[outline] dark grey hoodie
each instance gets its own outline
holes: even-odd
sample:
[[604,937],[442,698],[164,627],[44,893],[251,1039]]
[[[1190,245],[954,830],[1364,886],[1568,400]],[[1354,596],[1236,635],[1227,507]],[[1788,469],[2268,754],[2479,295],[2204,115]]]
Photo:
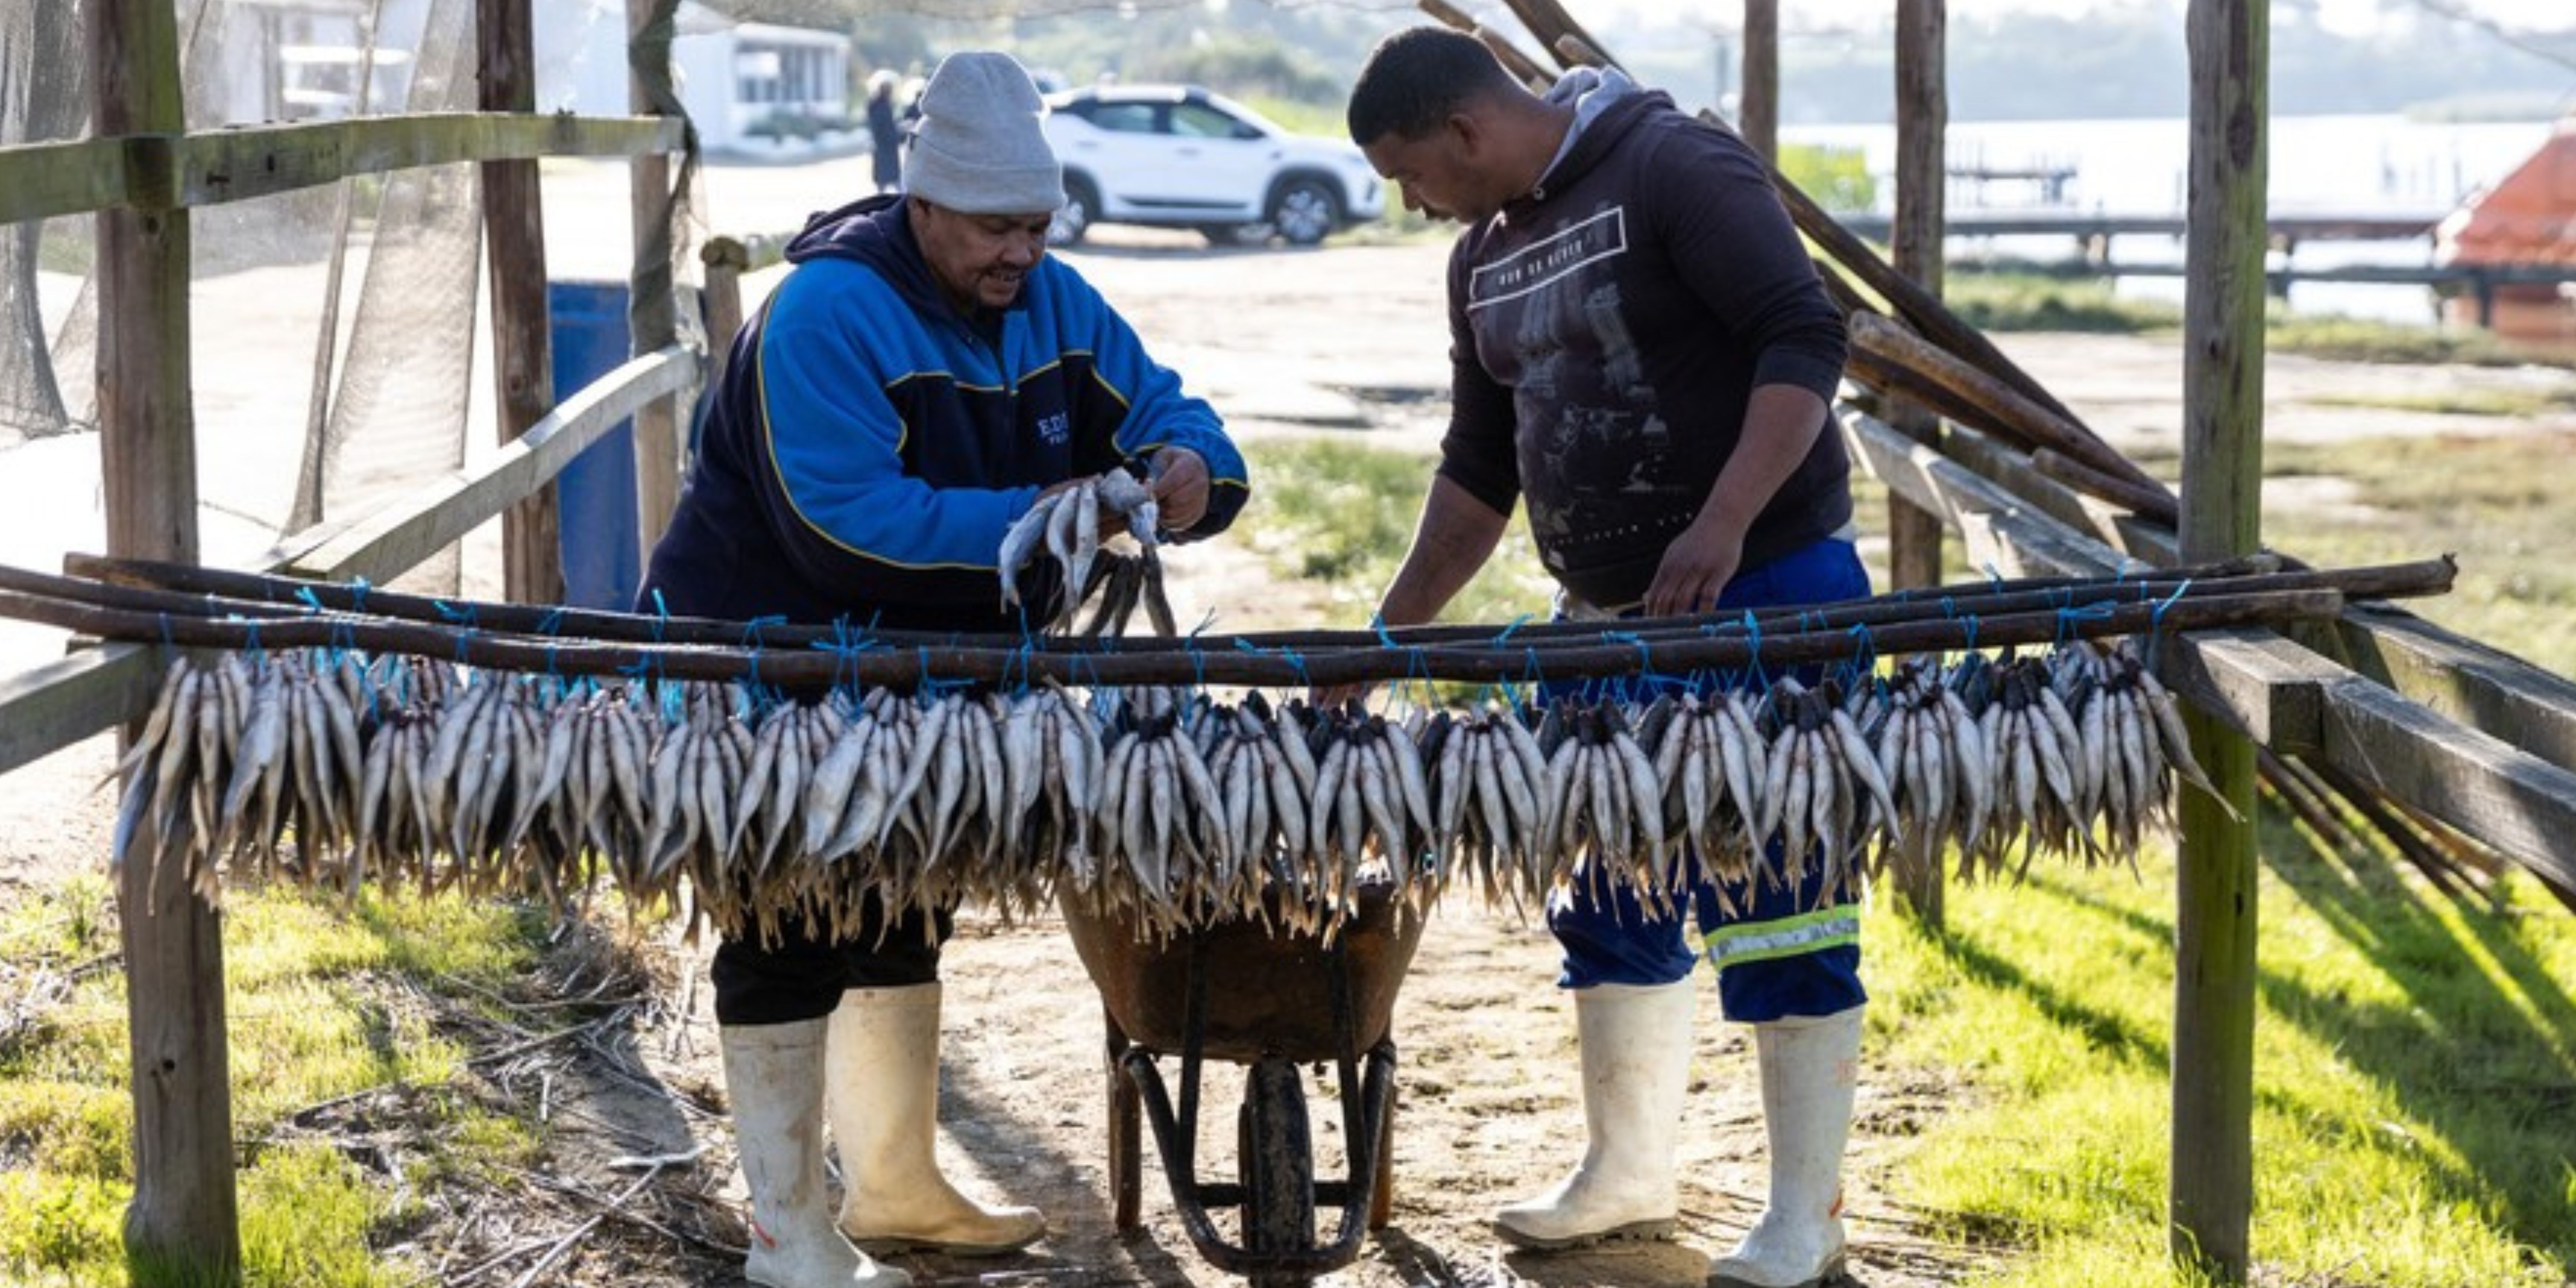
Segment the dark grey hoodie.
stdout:
[[[1757,385],[1791,384],[1832,400],[1847,350],[1844,328],[1756,155],[1730,132],[1684,116],[1663,93],[1638,91],[1618,74],[1569,76],[1550,97],[1578,103],[1578,130],[1535,190],[1460,236],[1449,271],[1455,405],[1440,472],[1503,514],[1524,494],[1543,564],[1572,595],[1595,606],[1621,607],[1642,598],[1668,545],[1695,517],[1740,437],[1749,394]],[[1795,473],[1749,526],[1741,567],[1750,568],[1838,531],[1851,517],[1847,455],[1830,425]]]

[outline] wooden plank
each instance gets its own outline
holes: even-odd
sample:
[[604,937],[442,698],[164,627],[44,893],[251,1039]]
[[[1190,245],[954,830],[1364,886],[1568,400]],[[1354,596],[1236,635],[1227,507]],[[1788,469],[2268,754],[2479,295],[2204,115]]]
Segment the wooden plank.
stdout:
[[2326,689],[2323,757],[2334,766],[2384,794],[2439,819],[2503,853],[2564,889],[2576,887],[2576,801],[2576,774],[2401,697],[2368,678],[2347,672],[2346,678]]
[[2214,716],[2254,742],[2283,755],[2306,755],[2322,746],[2324,723],[2322,688],[2339,667],[2278,634],[2260,629],[2178,635],[2160,642],[2159,677],[2196,707]]
[[2177,540],[2169,528],[2162,528],[2097,498],[2089,497],[2038,471],[2032,456],[1973,428],[1952,424],[1944,434],[1939,449],[1973,471],[2067,526],[2135,559],[2161,567],[2180,564]]
[[112,137],[0,147],[0,224],[94,212],[126,203],[130,198],[127,141]]
[[[495,393],[500,441],[508,444],[539,422],[553,405],[550,304],[539,169],[535,159],[484,162],[482,169],[482,199],[493,340]],[[478,0],[479,104],[485,111],[530,112],[537,102],[532,0]],[[514,602],[557,604],[565,599],[557,489],[549,482],[512,506],[503,516],[504,597]]]
[[1912,441],[1875,418],[1847,409],[1840,422],[1856,458],[1889,488],[1944,519],[1964,534],[1970,564],[2009,576],[2042,574],[2095,575],[2144,570],[2147,566],[2071,529],[1929,446]]
[[2563,769],[2576,771],[2576,682],[2514,656],[2446,630],[2410,612],[2384,604],[2356,604],[2333,624],[2333,639],[2322,649],[2359,672],[2404,696]]
[[454,472],[380,511],[295,560],[287,569],[292,575],[331,580],[387,581],[461,538],[552,478],[585,448],[638,409],[685,386],[697,376],[698,358],[683,347],[676,347],[629,361],[576,394],[481,467]]
[[[181,880],[159,881],[152,856],[132,855],[118,869],[120,935],[127,985],[134,1188],[122,1227],[130,1281],[142,1288],[238,1284],[241,1271],[220,918]],[[101,325],[96,370],[108,553],[194,563],[198,553],[195,439],[191,403],[189,284],[192,234],[188,213],[114,206],[97,217],[96,252]],[[99,137],[174,135],[185,128],[176,9],[164,0],[93,0],[86,8],[92,131]],[[129,194],[140,200],[153,180],[138,164]],[[127,157],[150,157],[156,144],[140,144]]]
[[501,113],[416,113],[325,122],[192,133],[171,141],[177,170],[173,200],[184,207],[231,202],[322,184],[352,175],[470,161],[534,160],[546,156],[638,156],[677,151],[682,145],[682,123],[664,118],[609,118]]
[[166,669],[165,653],[157,646],[110,644],[83,649],[63,659],[0,678],[0,775],[91,738],[106,730],[146,716],[160,676]]
[[[2185,560],[2216,560],[2250,553],[2259,546],[2267,159],[2268,5],[2257,0],[2191,0],[2188,11],[2191,135],[2185,324],[2184,461],[2179,530]],[[2243,1283],[2250,1263],[2251,1151],[2259,864],[2255,815],[2255,745],[2198,709],[2186,709],[2185,725],[2217,792],[2185,792],[2180,802],[2168,1244],[2174,1262],[2224,1283]]]

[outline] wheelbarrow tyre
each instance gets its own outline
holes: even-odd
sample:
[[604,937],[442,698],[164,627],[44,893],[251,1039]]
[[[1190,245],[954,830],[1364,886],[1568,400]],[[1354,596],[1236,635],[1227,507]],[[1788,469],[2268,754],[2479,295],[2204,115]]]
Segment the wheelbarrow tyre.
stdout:
[[[1297,1065],[1276,1057],[1261,1060],[1250,1067],[1239,1117],[1238,1168],[1244,1194],[1242,1235],[1247,1249],[1255,1253],[1304,1251],[1315,1247],[1315,1198],[1311,1144],[1304,1092]],[[1255,1285],[1291,1285],[1307,1282],[1304,1276],[1256,1276]]]

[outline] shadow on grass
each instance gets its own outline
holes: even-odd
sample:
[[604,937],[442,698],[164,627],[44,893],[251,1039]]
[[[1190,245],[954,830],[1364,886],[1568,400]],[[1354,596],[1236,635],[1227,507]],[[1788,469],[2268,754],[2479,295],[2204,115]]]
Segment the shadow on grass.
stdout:
[[[2516,934],[2510,916],[2470,902],[2456,905],[2457,927],[2446,921],[2437,895],[2405,879],[2385,854],[2330,844],[2267,805],[2261,820],[2260,852],[2283,892],[2317,917],[2408,1000],[2403,1006],[2360,1000],[2265,967],[2257,975],[2258,996],[2274,1022],[2285,1021],[2335,1049],[2340,1059],[2383,1086],[2465,1162],[2459,1167],[2422,1155],[2419,1164],[2444,1201],[2493,1210],[2508,1237],[2567,1261],[2576,1259],[2576,1140],[2564,1127],[2576,1114],[2576,1000]],[[2027,998],[2041,1013],[2117,1061],[2134,1068],[2170,1068],[2167,1040],[2035,978],[1969,934],[1946,928],[1926,938],[1973,981]],[[2173,941],[2172,921],[2122,906],[2043,874],[2023,886],[2164,951]],[[2265,1107],[2296,1119],[2315,1108],[2287,1091],[2261,1094]]]

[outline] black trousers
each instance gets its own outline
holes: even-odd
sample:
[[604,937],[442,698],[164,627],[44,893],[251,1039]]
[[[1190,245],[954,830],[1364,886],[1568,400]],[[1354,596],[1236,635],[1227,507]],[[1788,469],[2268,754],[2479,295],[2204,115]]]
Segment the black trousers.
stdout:
[[873,893],[865,896],[855,930],[834,939],[812,920],[790,920],[776,939],[765,939],[757,933],[724,939],[714,955],[711,972],[718,1022],[726,1026],[792,1023],[829,1016],[848,989],[898,987],[935,982],[941,947],[953,931],[953,915],[947,907],[928,914],[914,908],[889,921],[882,901]]

